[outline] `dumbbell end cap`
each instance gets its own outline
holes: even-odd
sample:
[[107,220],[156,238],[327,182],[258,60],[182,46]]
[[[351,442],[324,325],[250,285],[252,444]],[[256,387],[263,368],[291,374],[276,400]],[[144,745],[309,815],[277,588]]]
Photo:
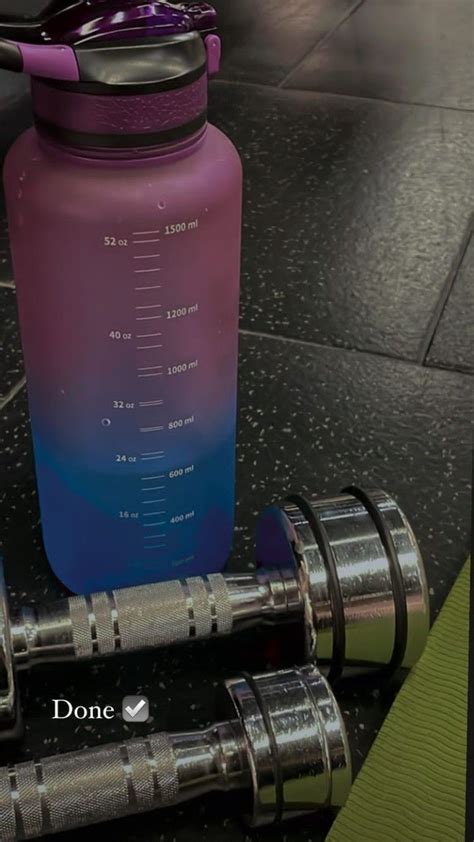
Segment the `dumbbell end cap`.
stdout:
[[245,816],[251,827],[272,824],[327,808],[340,807],[346,802],[352,782],[351,757],[343,718],[334,696],[325,678],[312,666],[253,676],[247,675],[227,681],[225,685],[231,710],[237,715],[244,733],[248,766],[252,783],[253,803]]
[[6,586],[3,569],[3,560],[0,555],[0,740],[16,738],[21,735],[21,730],[13,658],[10,631],[10,624]]
[[395,500],[381,489],[362,489],[352,486],[335,496],[322,498],[293,495],[278,506],[271,507],[262,514],[257,529],[257,562],[260,567],[295,569],[303,605],[305,633],[305,658],[328,672],[332,684],[340,676],[381,668],[390,676],[400,667],[411,668],[418,660],[425,646],[429,628],[429,592],[422,557],[410,524]]

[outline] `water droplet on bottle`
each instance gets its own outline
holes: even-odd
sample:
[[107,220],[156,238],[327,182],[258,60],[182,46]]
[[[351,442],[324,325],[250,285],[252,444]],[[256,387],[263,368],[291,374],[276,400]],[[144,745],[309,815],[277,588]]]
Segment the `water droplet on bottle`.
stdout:
[[109,418],[103,418],[101,422],[104,427],[110,427],[112,422],[111,421]]
[[165,209],[166,205],[166,202],[164,201],[160,201],[158,204],[158,208],[161,210]]

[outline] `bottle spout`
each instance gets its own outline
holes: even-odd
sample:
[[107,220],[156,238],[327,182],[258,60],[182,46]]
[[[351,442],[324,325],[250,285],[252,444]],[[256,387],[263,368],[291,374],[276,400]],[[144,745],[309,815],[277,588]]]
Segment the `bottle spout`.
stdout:
[[75,82],[80,80],[80,72],[75,52],[71,47],[64,45],[29,44],[0,38],[0,68],[15,72],[22,72],[35,76],[58,80]]

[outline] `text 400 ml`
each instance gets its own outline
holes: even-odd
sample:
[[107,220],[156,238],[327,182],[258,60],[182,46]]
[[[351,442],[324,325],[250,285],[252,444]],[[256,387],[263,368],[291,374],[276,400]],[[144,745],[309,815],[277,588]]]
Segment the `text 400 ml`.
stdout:
[[174,525],[185,522],[191,520],[195,517],[195,512],[193,510],[188,512],[176,515],[170,518],[170,524]]

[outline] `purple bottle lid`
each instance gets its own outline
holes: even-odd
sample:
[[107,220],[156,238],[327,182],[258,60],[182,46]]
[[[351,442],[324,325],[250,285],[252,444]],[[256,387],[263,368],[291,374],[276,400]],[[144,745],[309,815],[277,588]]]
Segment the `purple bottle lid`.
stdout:
[[0,66],[60,81],[135,88],[139,85],[161,85],[161,89],[179,87],[194,80],[198,71],[196,50],[190,44],[194,33],[206,38],[207,64],[209,75],[218,71],[220,60],[220,41],[216,35],[210,37],[216,26],[216,11],[204,1],[170,3],[165,0],[93,0],[78,0],[64,4],[56,1],[48,3],[28,21],[23,14],[17,21],[11,16],[0,25],[0,34],[10,38],[0,43]]
[[[0,35],[17,32],[16,37],[0,42],[0,66],[29,73],[33,78],[33,102],[36,126],[42,135],[56,142],[83,149],[141,149],[163,147],[203,132],[207,119],[207,77],[219,71],[221,52],[220,37],[215,33],[216,11],[204,0],[171,3],[163,0],[67,0],[45,3],[36,15],[15,22],[11,16],[4,26],[0,25]],[[145,112],[143,106],[144,94],[147,104]]]
[[121,33],[127,37],[152,37],[193,31],[210,32],[216,28],[216,13],[213,7],[203,0],[189,0],[185,2],[170,2],[166,0],[51,0],[40,3],[27,0],[19,4],[11,0],[11,12],[2,12],[0,24],[1,35],[19,42],[80,44],[95,39],[119,38]]

